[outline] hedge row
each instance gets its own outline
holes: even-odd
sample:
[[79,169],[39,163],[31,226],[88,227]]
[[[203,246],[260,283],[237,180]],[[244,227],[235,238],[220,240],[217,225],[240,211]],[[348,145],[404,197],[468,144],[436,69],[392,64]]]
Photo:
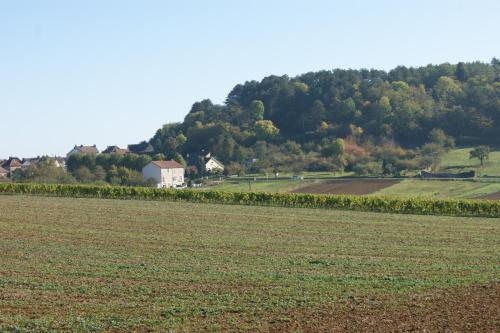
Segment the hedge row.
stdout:
[[256,205],[288,207],[339,209],[376,212],[436,215],[468,216],[475,217],[500,217],[500,201],[427,199],[419,198],[394,198],[369,196],[325,195],[252,192],[228,192],[208,190],[188,190],[160,189],[137,187],[116,187],[72,185],[38,184],[24,184],[6,183],[0,185],[0,194],[23,194],[66,197],[82,197],[97,198],[183,201],[201,203]]

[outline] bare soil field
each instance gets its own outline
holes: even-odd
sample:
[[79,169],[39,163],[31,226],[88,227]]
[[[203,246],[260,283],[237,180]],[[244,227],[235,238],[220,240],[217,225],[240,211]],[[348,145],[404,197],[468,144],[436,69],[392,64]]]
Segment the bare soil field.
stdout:
[[337,306],[314,311],[309,310],[292,314],[287,322],[276,322],[271,324],[269,331],[276,332],[410,332],[498,332],[500,325],[500,283],[488,284],[438,290],[414,295],[405,300],[392,300],[386,297],[354,298]]
[[483,196],[481,196],[480,199],[493,200],[500,200],[500,192],[495,192],[497,193],[493,193]]
[[363,195],[372,193],[396,184],[400,182],[400,180],[386,179],[348,179],[344,180],[332,180],[321,183],[309,185],[292,191],[294,193],[331,194],[342,194]]

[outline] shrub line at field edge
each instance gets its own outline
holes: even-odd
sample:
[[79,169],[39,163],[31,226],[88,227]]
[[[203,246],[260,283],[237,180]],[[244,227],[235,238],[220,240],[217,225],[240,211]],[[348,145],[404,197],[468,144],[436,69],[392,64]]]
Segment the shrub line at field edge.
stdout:
[[500,201],[475,200],[438,199],[416,198],[400,198],[369,196],[331,195],[300,194],[294,193],[237,192],[207,191],[164,189],[133,187],[113,187],[74,185],[36,184],[20,184],[9,183],[0,185],[0,194],[15,194],[63,197],[102,198],[111,199],[126,199],[178,201],[205,203],[247,205],[305,208],[341,209],[346,210],[389,213],[428,215],[439,215],[500,218]]

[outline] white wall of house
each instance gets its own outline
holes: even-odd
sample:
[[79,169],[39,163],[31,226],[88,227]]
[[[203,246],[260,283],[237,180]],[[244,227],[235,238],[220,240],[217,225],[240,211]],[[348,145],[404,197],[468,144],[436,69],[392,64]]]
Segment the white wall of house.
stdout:
[[158,188],[169,188],[177,186],[184,184],[184,168],[161,168],[153,163],[150,163],[144,167],[142,171],[144,181],[152,178],[156,181]]
[[161,168],[154,164],[150,163],[149,162],[142,170],[143,178],[144,180],[153,179],[158,183],[162,182],[161,181]]
[[174,168],[170,169],[161,169],[161,186],[158,187],[173,187],[182,185],[184,182],[184,169],[182,168]]
[[208,160],[205,166],[206,170],[210,172],[216,169],[220,169],[222,171],[224,170],[224,166],[213,159],[209,159],[211,160]]

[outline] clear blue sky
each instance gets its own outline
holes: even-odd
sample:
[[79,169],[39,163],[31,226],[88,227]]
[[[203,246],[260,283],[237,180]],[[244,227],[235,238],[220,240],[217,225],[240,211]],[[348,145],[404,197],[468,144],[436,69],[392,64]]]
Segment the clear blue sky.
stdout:
[[150,138],[162,124],[182,120],[193,102],[206,98],[220,103],[235,84],[273,74],[294,75],[314,70],[340,68],[369,68],[390,69],[398,65],[417,66],[432,63],[467,61],[490,61],[493,56],[500,57],[500,1],[495,0],[343,1],[326,0],[320,1],[267,0],[241,1],[170,1],[82,0],[78,1],[0,0],[0,114],[1,132],[0,157],[65,154],[74,144],[97,144],[100,149],[113,144],[122,146]]

